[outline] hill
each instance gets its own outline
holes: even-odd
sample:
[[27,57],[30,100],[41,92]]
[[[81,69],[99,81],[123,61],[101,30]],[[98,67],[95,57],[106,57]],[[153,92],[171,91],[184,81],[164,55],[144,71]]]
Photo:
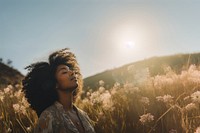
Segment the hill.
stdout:
[[123,83],[126,82],[127,79],[132,79],[129,77],[140,74],[140,76],[145,76],[145,70],[147,71],[148,69],[150,76],[152,76],[159,75],[164,73],[164,67],[166,66],[170,66],[172,69],[173,70],[178,73],[182,70],[181,69],[187,68],[188,66],[192,64],[199,65],[200,63],[200,53],[193,53],[191,54],[178,54],[174,55],[157,57],[153,57],[139,61],[124,65],[124,66],[110,70],[107,70],[101,73],[99,73],[93,76],[88,77],[84,79],[84,90],[93,89],[97,89],[99,86],[99,81],[102,80],[105,82],[105,87],[108,88],[112,87],[113,86],[115,82]]
[[21,82],[21,81],[24,77],[20,72],[13,68],[1,62],[0,63],[0,88],[3,88],[10,84],[13,85],[14,85]]

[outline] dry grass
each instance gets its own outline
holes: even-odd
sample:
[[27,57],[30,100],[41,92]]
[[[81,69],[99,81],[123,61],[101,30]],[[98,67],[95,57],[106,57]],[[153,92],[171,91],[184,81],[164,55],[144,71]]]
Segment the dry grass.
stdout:
[[[100,86],[98,90],[94,92],[90,90],[84,93],[85,97],[83,100],[79,98],[76,104],[81,108],[88,113],[89,117],[92,119],[97,133],[174,133],[194,133],[196,130],[196,133],[200,130],[200,112],[199,108],[200,102],[200,68],[192,64],[187,70],[182,70],[182,72],[178,74],[174,72],[168,67],[165,68],[165,74],[152,77],[149,74],[148,67],[140,72],[136,73],[126,82],[122,84],[116,83],[113,87],[108,90],[105,89],[103,81],[100,81]],[[32,132],[32,130],[37,121],[37,117],[34,111],[32,111],[24,98],[24,95],[21,91],[21,86],[19,85],[13,88],[13,86],[9,86],[2,91],[0,91],[0,132],[14,132],[18,133],[25,132]]]

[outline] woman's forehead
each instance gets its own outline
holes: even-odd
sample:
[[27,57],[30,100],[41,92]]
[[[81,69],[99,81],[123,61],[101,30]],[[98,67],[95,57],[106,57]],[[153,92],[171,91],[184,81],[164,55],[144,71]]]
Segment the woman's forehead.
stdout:
[[69,68],[69,66],[62,64],[57,66],[57,71],[64,70],[68,70]]

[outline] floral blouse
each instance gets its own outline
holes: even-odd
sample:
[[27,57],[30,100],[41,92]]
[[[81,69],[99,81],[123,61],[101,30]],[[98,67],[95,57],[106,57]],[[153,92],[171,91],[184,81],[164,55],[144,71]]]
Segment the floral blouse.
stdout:
[[[63,105],[58,102],[55,102],[54,104],[49,107],[44,111],[41,114],[35,129],[34,132],[37,133],[79,133],[78,129],[76,127],[71,120],[68,115],[64,110]],[[74,107],[82,123],[85,133],[95,133],[95,131],[87,114],[75,106]]]

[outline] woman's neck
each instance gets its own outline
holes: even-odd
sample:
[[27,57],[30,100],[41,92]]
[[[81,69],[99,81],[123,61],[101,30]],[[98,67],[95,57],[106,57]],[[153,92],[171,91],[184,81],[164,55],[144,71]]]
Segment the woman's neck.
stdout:
[[58,101],[62,104],[65,111],[71,111],[73,108],[73,93],[72,92],[58,91]]

